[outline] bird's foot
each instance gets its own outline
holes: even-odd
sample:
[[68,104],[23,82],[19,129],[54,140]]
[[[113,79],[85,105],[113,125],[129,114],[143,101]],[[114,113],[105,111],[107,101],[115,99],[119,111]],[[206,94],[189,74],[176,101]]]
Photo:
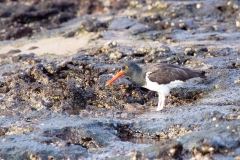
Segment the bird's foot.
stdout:
[[155,110],[158,111],[159,111],[163,109],[163,105],[158,105],[157,109]]
[[159,91],[158,95],[159,94],[158,106],[156,110],[157,111],[159,111],[163,109],[165,101],[165,96],[161,93]]

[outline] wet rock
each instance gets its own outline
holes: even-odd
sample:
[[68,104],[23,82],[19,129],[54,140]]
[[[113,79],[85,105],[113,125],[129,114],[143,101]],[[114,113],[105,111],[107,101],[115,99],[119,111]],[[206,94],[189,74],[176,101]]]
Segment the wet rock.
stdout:
[[[238,82],[239,76],[239,48],[237,43],[239,38],[237,23],[239,17],[237,1],[208,1],[180,3],[171,2],[135,1],[100,1],[88,0],[84,1],[64,0],[43,2],[42,1],[1,1],[0,8],[0,39],[8,38],[12,40],[25,34],[20,33],[13,35],[13,30],[20,30],[29,27],[32,31],[28,36],[36,33],[33,38],[38,39],[37,31],[47,37],[55,35],[77,36],[74,38],[90,38],[86,46],[82,48],[74,55],[67,55],[51,58],[45,56],[42,60],[37,54],[32,56],[23,54],[18,55],[2,54],[0,69],[2,76],[0,76],[0,157],[5,159],[128,159],[235,159],[239,158],[239,107],[240,103]],[[134,61],[140,64],[151,63],[171,63],[206,71],[207,79],[194,79],[189,81],[183,86],[171,90],[171,94],[167,97],[164,109],[159,112],[155,112],[158,98],[156,93],[134,85],[124,76],[111,85],[105,86],[106,82],[121,69],[122,64],[128,61]],[[10,43],[23,51],[20,41],[3,42],[1,46]],[[105,31],[98,34],[81,32],[83,28],[88,32]],[[62,25],[60,24],[78,16],[78,18]],[[113,59],[108,58],[112,53]],[[83,27],[79,28],[82,23]]]
[[[132,19],[121,17],[123,18],[118,18],[113,20],[109,25],[108,29],[113,30],[122,30],[127,29],[132,26],[136,24],[136,22]],[[119,25],[120,24],[122,25]]]
[[149,30],[153,30],[148,26],[140,23],[137,23],[135,24],[129,28],[130,32],[133,34],[137,34],[149,31]]
[[[82,130],[79,128],[69,127],[60,125],[58,126],[55,131],[47,129],[48,124],[44,120],[39,126],[43,132],[39,134],[34,133],[34,131],[30,133],[26,134],[21,134],[14,138],[10,138],[5,139],[3,143],[1,143],[1,148],[0,150],[1,154],[1,158],[9,158],[13,159],[20,158],[26,159],[35,158],[58,158],[70,157],[74,159],[77,158],[86,158],[90,155],[85,148],[80,145],[78,145],[80,141],[78,142],[76,138],[73,142],[69,138],[69,142],[64,142],[65,136],[69,136],[73,138],[74,137],[69,135],[71,135],[71,130],[73,131]],[[83,143],[87,145],[89,135],[94,133],[87,132],[83,133],[78,133],[82,135],[82,138],[79,137],[79,141],[81,138]],[[10,149],[14,151],[14,153],[7,152],[5,151]],[[30,139],[33,143],[26,141],[26,139]],[[98,139],[96,135],[93,139]],[[68,145],[72,142],[76,144]],[[110,134],[106,137],[110,138]],[[47,126],[43,127],[45,123]],[[59,122],[63,120],[59,119]],[[3,148],[2,146],[7,146]]]
[[59,129],[55,130],[46,130],[44,134],[47,135],[51,134],[54,135],[60,139],[65,140],[63,141],[68,141],[68,143],[75,145],[79,145],[87,149],[91,149],[103,147],[109,145],[106,139],[111,140],[113,140],[117,139],[116,137],[109,132],[105,132],[105,134],[103,134],[102,135],[103,131],[97,127],[100,126],[96,124],[100,123],[96,121],[94,125],[94,123],[86,123],[82,125],[87,125],[89,126],[89,130],[82,130],[82,126],[76,127],[63,127]]
[[[233,123],[229,124],[229,122],[222,123],[221,125],[217,124],[209,129],[211,130],[205,130],[197,132],[195,137],[196,138],[192,139],[191,134],[195,134],[193,133],[189,134],[179,138],[180,143],[183,144],[183,150],[184,152],[192,150],[193,154],[192,156],[198,154],[196,153],[201,153],[202,155],[209,154],[213,157],[219,153],[224,153],[228,152],[233,149],[239,147],[239,146],[236,140],[236,139],[240,138],[238,134],[239,130],[237,126],[239,122],[235,121]],[[197,147],[193,151],[191,147],[193,146],[193,145]],[[210,134],[213,133],[218,133],[217,135],[215,134]],[[229,155],[234,156],[234,153]]]

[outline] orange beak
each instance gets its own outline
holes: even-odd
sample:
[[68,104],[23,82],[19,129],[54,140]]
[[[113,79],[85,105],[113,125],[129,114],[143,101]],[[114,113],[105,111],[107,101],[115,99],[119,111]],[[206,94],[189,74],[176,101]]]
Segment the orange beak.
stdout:
[[119,72],[111,79],[106,83],[106,87],[107,86],[113,82],[120,77],[124,75],[124,73],[125,72],[121,71]]

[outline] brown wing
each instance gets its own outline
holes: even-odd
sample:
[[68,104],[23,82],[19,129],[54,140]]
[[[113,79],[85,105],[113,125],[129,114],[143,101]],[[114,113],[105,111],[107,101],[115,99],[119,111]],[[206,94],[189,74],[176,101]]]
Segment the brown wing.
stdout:
[[167,84],[173,81],[178,80],[185,81],[192,78],[197,77],[204,77],[204,73],[202,72],[192,70],[175,65],[169,64],[159,64],[152,66],[151,69],[148,69],[148,72],[151,72],[148,77],[150,81],[156,82],[160,84]]

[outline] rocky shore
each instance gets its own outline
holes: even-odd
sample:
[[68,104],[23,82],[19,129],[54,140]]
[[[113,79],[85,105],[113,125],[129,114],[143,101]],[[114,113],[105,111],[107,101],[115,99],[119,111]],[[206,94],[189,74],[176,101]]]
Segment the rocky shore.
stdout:
[[[11,159],[123,159],[185,159],[198,160],[203,159],[226,160],[240,160],[240,154],[240,20],[239,1],[212,0],[204,1],[193,0],[189,1],[155,1],[151,0],[117,1],[88,0],[84,1],[66,0],[46,1],[27,0],[23,1],[3,0],[0,4],[0,130],[0,159],[6,160]],[[134,85],[127,77],[123,77],[109,86],[104,85],[120,69],[122,64],[128,61],[133,61],[142,66],[155,63],[170,63],[206,72],[206,79],[196,78],[189,80],[182,86],[171,90],[171,94],[166,99],[166,105],[162,111],[156,112],[158,98],[156,93]]]

